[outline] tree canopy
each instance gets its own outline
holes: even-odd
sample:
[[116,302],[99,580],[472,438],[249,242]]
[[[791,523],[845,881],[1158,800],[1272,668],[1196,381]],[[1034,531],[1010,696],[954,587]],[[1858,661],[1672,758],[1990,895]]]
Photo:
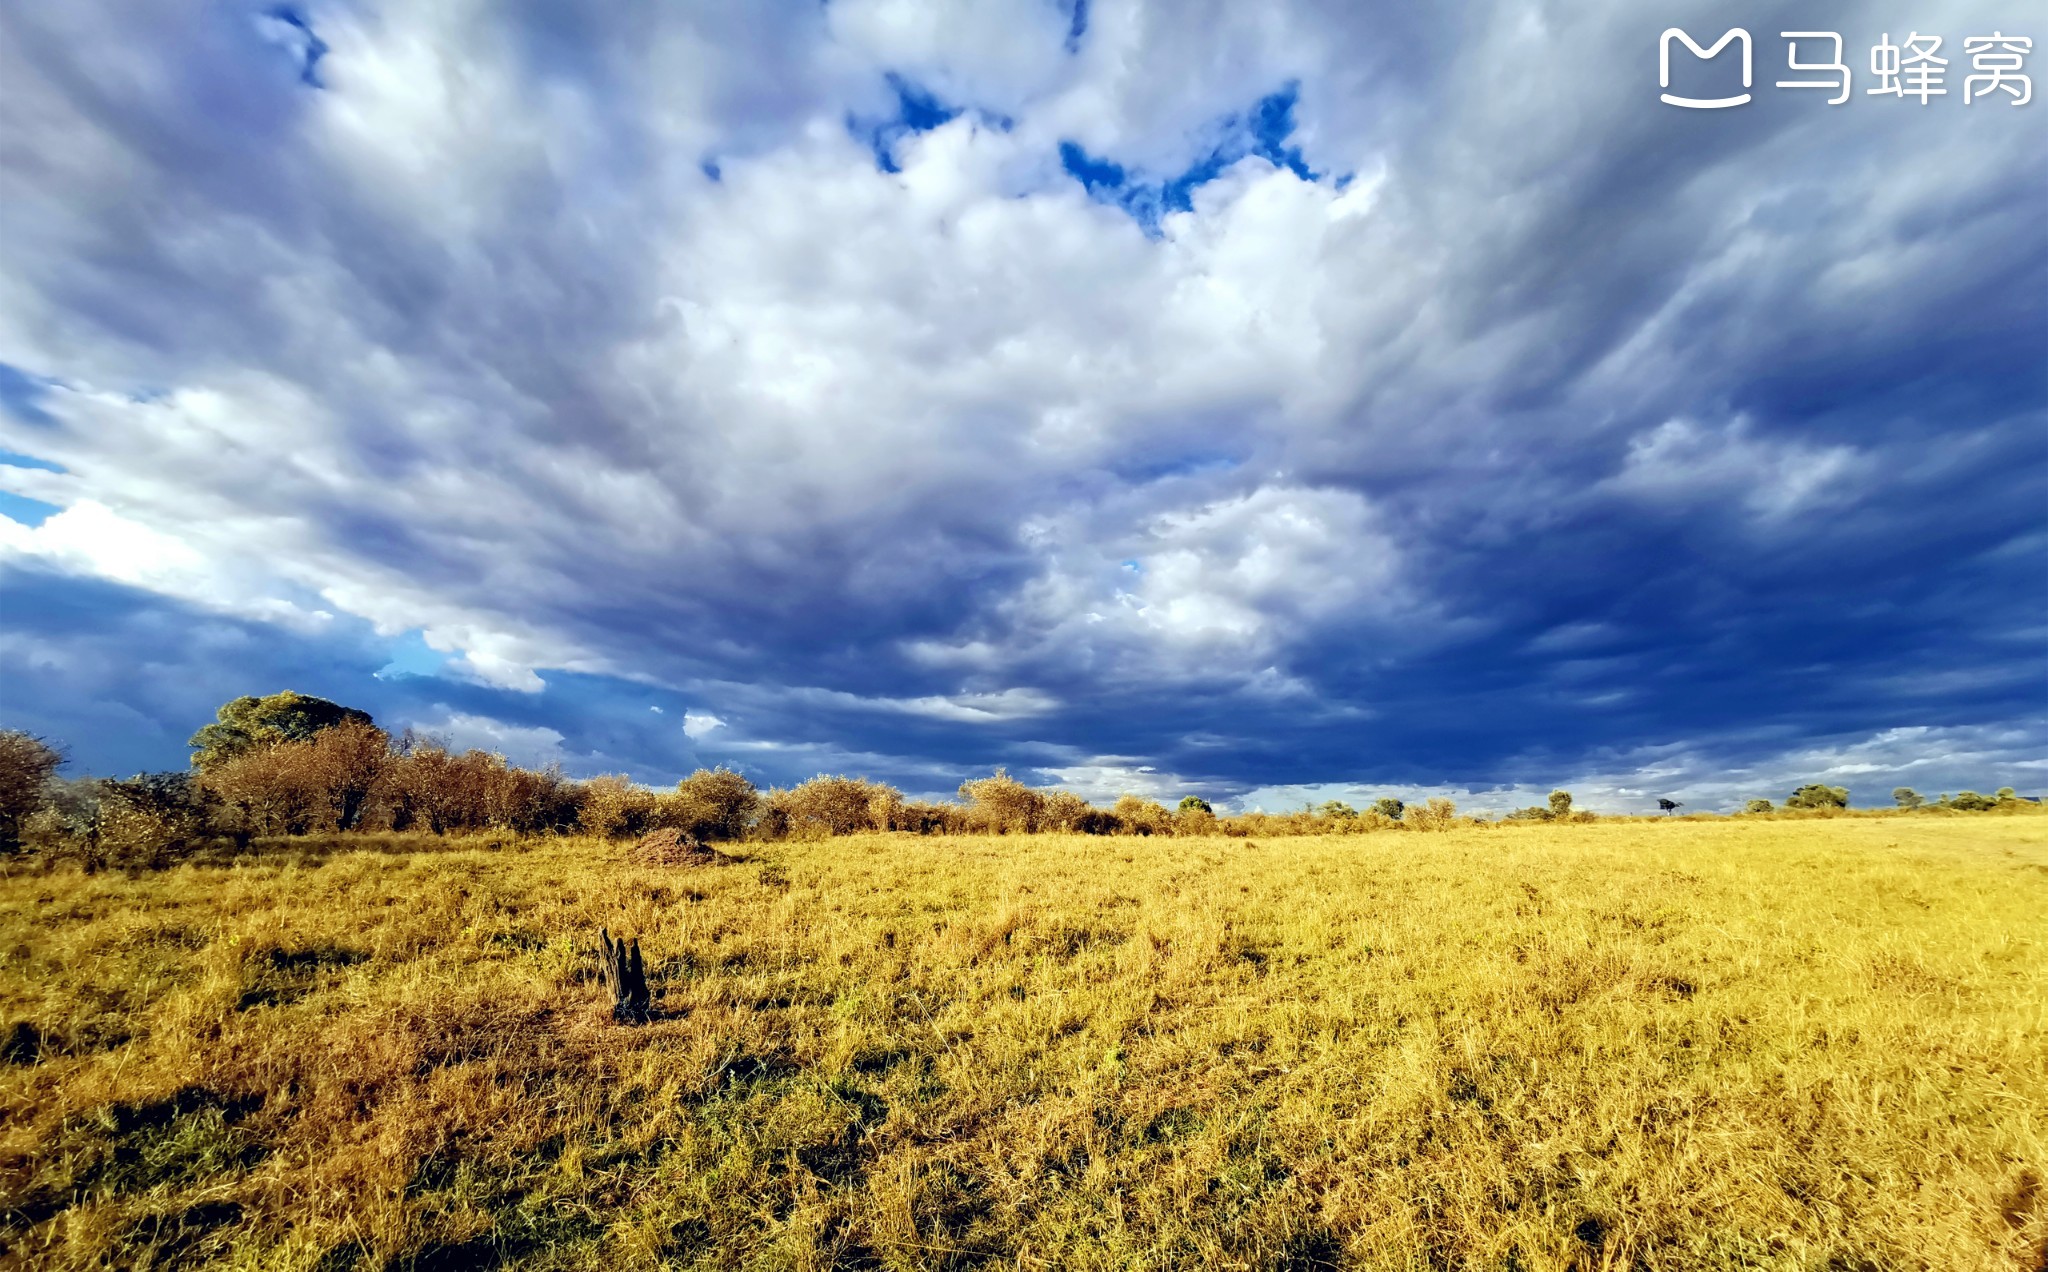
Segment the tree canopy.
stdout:
[[280,742],[305,740],[326,729],[345,723],[374,724],[370,714],[317,697],[286,691],[264,697],[242,696],[222,705],[215,721],[196,731],[187,744],[194,749],[193,766],[203,771],[255,749]]
[[1815,783],[1801,786],[1785,802],[1785,807],[1810,809],[1831,808],[1847,808],[1849,799],[1849,791],[1845,788]]

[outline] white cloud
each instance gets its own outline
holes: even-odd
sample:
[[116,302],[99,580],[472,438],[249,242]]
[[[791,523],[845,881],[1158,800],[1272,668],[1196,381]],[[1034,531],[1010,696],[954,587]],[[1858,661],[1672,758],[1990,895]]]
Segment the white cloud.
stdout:
[[1817,446],[1753,437],[1748,421],[1739,419],[1716,431],[1673,419],[1632,440],[1622,471],[1608,481],[1608,487],[1654,505],[1689,505],[1711,500],[1737,501],[1759,519],[1773,521],[1849,498],[1855,493],[1855,480],[1868,468],[1866,459],[1849,446]]
[[684,719],[683,732],[692,739],[700,739],[725,726],[727,722],[714,715],[692,711],[686,711]]
[[1068,790],[1095,803],[1108,804],[1127,794],[1170,804],[1195,791],[1193,786],[1173,773],[1162,772],[1131,757],[1103,756],[1079,762],[1044,768],[1040,770],[1058,788]]
[[485,716],[458,711],[436,704],[434,714],[406,722],[416,731],[444,742],[454,751],[476,749],[503,755],[512,763],[535,767],[563,762],[567,758],[563,746],[565,739],[561,732],[550,727],[517,725]]

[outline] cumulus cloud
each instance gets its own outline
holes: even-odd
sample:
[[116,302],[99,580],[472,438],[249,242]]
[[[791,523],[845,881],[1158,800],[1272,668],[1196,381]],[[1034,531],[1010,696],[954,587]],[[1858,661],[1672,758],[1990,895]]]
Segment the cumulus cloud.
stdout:
[[[917,782],[1004,761],[1107,783],[1126,768],[1215,792],[1370,770],[1416,774],[1452,755],[1485,772],[1547,738],[1559,756],[1719,730],[1729,681],[1768,680],[1759,710],[1831,736],[1902,717],[1937,727],[1987,726],[2025,650],[2011,584],[2033,569],[2043,484],[2041,159],[2021,111],[1824,109],[1792,92],[1703,118],[1659,107],[1642,90],[1661,26],[1712,16],[1469,5],[1409,11],[1300,0],[1278,5],[797,3],[538,16],[460,2],[251,9],[241,22],[116,1],[11,8],[0,20],[0,75],[9,85],[0,281],[1,448],[53,466],[0,470],[7,489],[61,509],[36,528],[0,521],[0,563],[138,590],[228,625],[255,621],[302,641],[416,634],[484,717],[558,730],[567,749],[671,767],[698,758],[597,717],[617,684],[717,706],[685,715],[685,741],[771,756],[775,777],[836,757]],[[1939,702],[1898,687],[1959,659],[1990,677]],[[1959,33],[1980,15],[1951,3],[1909,17]],[[1910,582],[1938,560],[1966,562],[1933,588]]]

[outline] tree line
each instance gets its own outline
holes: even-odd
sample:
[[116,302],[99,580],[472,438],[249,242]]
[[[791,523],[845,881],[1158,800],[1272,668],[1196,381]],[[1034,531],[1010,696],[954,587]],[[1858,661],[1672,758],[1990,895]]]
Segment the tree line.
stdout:
[[790,787],[763,790],[730,768],[701,769],[662,791],[615,774],[575,780],[555,766],[527,768],[480,749],[457,750],[438,739],[408,730],[392,736],[366,713],[318,698],[288,693],[235,699],[192,737],[192,769],[117,779],[61,779],[59,750],[23,732],[0,731],[0,851],[27,849],[95,864],[162,864],[210,842],[245,848],[256,839],[377,833],[583,835],[622,840],[669,828],[705,841],[813,838],[873,831],[939,834],[1064,832],[1105,835],[1275,835],[1349,833],[1371,829],[1443,830],[1459,820],[1451,800],[1435,799],[1411,806],[1390,798],[1361,813],[1338,804],[1293,813],[1220,816],[1201,798],[1189,795],[1175,808],[1132,794],[1102,808],[1067,790],[1033,788],[1002,771],[960,785],[957,802],[922,801],[867,778],[823,775]]
[[[866,778],[823,775],[790,787],[762,790],[730,768],[700,769],[664,791],[641,786],[619,774],[573,780],[556,767],[527,768],[480,749],[461,750],[409,730],[391,736],[364,712],[312,696],[288,693],[234,699],[192,737],[192,768],[120,779],[59,779],[60,751],[27,733],[0,730],[0,852],[30,851],[97,864],[162,864],[211,843],[241,849],[260,838],[385,833],[549,835],[582,834],[617,840],[669,829],[706,841],[812,838],[873,831],[939,834],[1064,832],[1101,835],[1268,836],[1351,834],[1376,830],[1439,831],[1467,822],[1448,798],[1409,804],[1390,795],[1361,810],[1337,800],[1294,812],[1223,815],[1192,794],[1173,807],[1128,793],[1106,808],[1065,790],[1033,788],[1002,771],[961,784],[957,801],[923,801]],[[1989,798],[1969,792],[1931,804],[1904,787],[1893,793],[1900,807],[1979,811],[2017,802],[2010,787]],[[1593,820],[1560,789],[1546,803],[1508,814],[1505,823]],[[1785,801],[1786,810],[1827,812],[1848,807],[1847,789],[1809,783]],[[1755,800],[1746,812],[1776,812],[1768,800]]]

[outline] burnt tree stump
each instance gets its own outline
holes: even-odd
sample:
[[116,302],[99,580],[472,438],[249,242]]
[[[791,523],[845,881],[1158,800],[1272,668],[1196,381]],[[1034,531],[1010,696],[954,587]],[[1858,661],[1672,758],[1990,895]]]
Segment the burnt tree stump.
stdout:
[[636,938],[630,944],[623,938],[613,939],[606,928],[600,931],[600,977],[613,999],[612,1015],[615,1021],[623,1023],[645,1023],[650,1017],[650,998],[642,955]]

